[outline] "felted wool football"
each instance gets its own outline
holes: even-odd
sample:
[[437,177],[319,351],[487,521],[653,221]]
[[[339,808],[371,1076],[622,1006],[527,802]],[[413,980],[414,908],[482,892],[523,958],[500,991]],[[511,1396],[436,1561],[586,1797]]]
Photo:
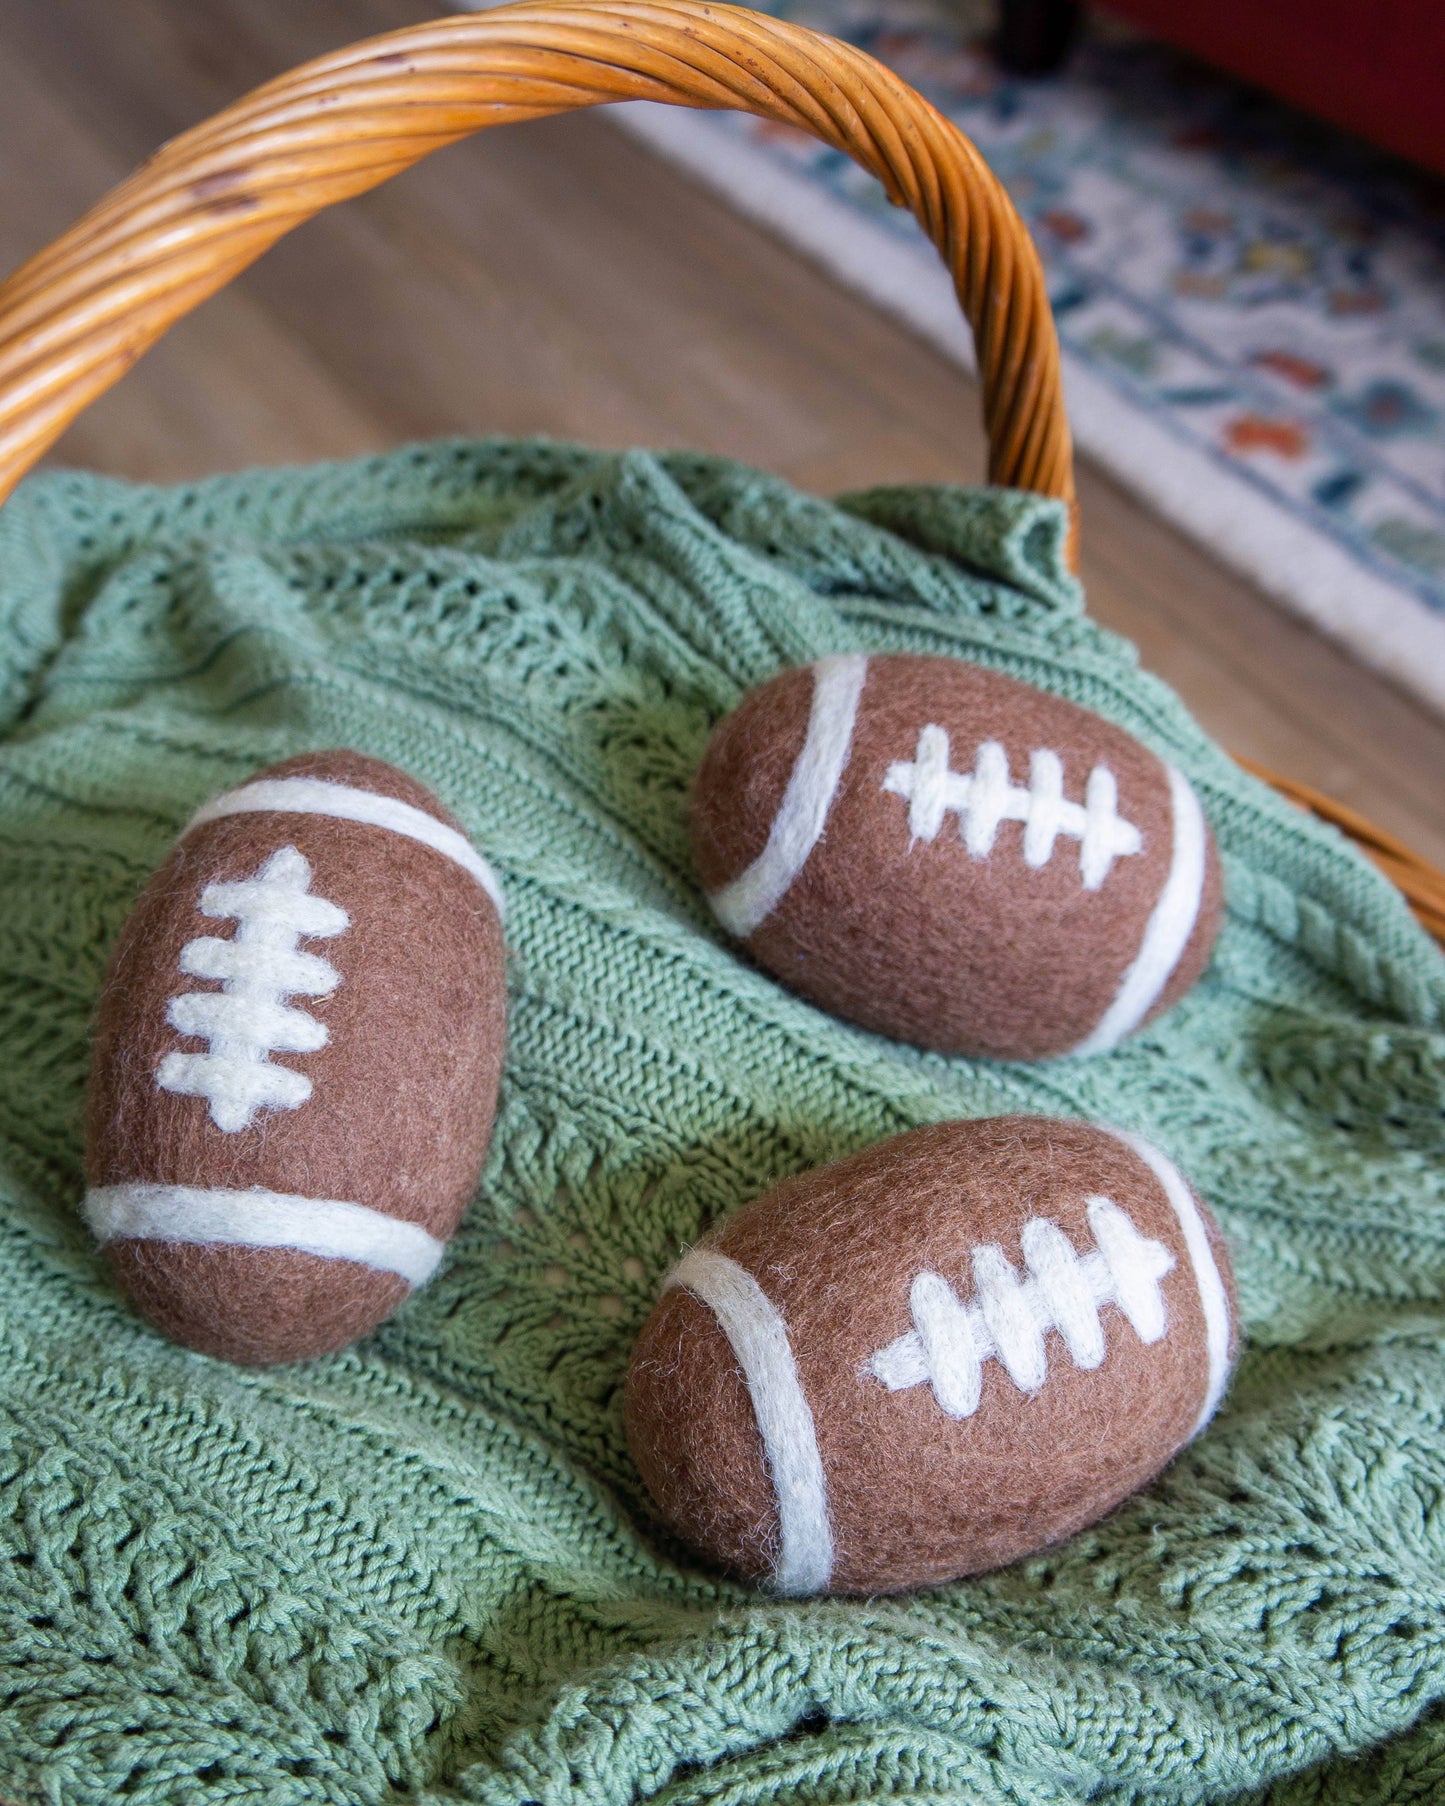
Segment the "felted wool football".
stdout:
[[786,1595],[890,1592],[979,1573],[1040,1550],[1099,1518],[1148,1481],[1210,1420],[1226,1384],[1236,1346],[1234,1287],[1219,1229],[1169,1158],[1139,1138],[1074,1121],[1011,1117],[925,1126],[782,1184],[682,1255],[635,1347],[625,1388],[628,1446],[665,1523],[710,1563]]
[[431,1275],[475,1188],[491,1130],[505,1042],[505,991],[501,893],[489,868],[436,798],[400,770],[350,751],[332,751],[289,759],[207,803],[192,820],[128,917],[105,980],[96,1020],[88,1110],[86,1215],[124,1289],[144,1316],[175,1341],[242,1363],[282,1362],[337,1349],[378,1324]]
[[1204,970],[1221,918],[1221,880],[1214,840],[1192,787],[1181,773],[1096,713],[1001,674],[946,657],[841,655],[783,673],[746,697],[714,732],[694,784],[691,818],[696,867],[718,919],[772,974],[831,1013],[893,1037],[945,1052],[1013,1059],[1105,1051],[1177,1000]]

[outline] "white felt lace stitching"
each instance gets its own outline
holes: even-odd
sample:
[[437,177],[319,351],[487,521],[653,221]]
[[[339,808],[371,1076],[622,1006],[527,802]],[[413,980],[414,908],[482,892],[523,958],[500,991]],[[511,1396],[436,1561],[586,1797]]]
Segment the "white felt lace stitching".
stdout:
[[1107,1350],[1099,1310],[1108,1303],[1117,1307],[1146,1345],[1164,1337],[1167,1326],[1161,1281],[1175,1266],[1175,1258],[1163,1244],[1142,1235],[1114,1201],[1096,1194],[1087,1201],[1088,1218],[1097,1246],[1081,1257],[1058,1225],[1042,1217],[1029,1220],[1020,1235],[1026,1273],[1021,1277],[997,1243],[980,1246],[973,1253],[974,1302],[963,1304],[945,1277],[927,1270],[916,1275],[909,1296],[914,1328],[872,1356],[867,1369],[893,1391],[929,1383],[940,1407],[956,1419],[971,1416],[980,1404],[983,1362],[997,1357],[1019,1390],[1036,1393],[1047,1380],[1046,1333],[1056,1329],[1076,1367],[1090,1371],[1102,1364]]
[[212,1121],[225,1133],[245,1129],[262,1108],[294,1109],[311,1097],[312,1083],[304,1074],[269,1062],[272,1052],[311,1053],[327,1044],[328,1028],[305,1011],[286,1006],[287,996],[326,996],[340,984],[340,975],[328,961],[298,949],[300,938],[334,938],[350,926],[346,911],[327,899],[309,894],[311,867],[296,847],[286,846],[273,853],[250,879],[207,884],[198,903],[203,915],[237,920],[234,938],[197,937],[183,947],[178,966],[185,975],[222,982],[220,991],[194,991],[171,998],[166,1018],[180,1033],[208,1041],[208,1053],[169,1052],[157,1068],[156,1084],[165,1091],[208,1099]]
[[933,841],[950,813],[956,813],[964,843],[972,858],[988,857],[1003,821],[1018,821],[1024,825],[1023,856],[1033,870],[1048,864],[1061,833],[1080,841],[1080,867],[1084,889],[1096,890],[1103,884],[1115,859],[1140,853],[1143,843],[1139,828],[1118,815],[1117,780],[1106,765],[1095,765],[1089,773],[1082,805],[1063,795],[1063,766],[1057,754],[1048,748],[1031,752],[1029,787],[1013,784],[1006,752],[1000,743],[990,740],[979,744],[971,774],[950,770],[950,740],[945,728],[930,723],[919,730],[914,761],[892,762],[883,781],[883,790],[909,801],[909,829],[915,840]]

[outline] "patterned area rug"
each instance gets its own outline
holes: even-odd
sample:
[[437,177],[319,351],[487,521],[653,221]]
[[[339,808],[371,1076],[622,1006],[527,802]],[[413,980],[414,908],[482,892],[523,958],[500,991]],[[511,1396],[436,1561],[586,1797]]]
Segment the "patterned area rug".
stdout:
[[[963,0],[770,0],[763,10],[851,39],[895,68],[974,138],[1023,211],[1044,257],[1064,351],[1072,420],[1079,445],[1177,524],[1386,673],[1445,710],[1445,187],[1160,47],[1105,27],[1094,29],[1061,79],[1022,82],[1002,77],[980,45]],[[970,356],[950,287],[922,233],[847,159],[792,131],[742,117],[639,105],[615,110],[630,128],[954,353]]]

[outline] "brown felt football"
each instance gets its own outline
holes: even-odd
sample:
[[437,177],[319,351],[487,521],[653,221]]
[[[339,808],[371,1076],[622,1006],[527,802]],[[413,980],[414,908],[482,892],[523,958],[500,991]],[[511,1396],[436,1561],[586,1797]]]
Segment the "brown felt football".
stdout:
[[696,868],[718,919],[764,967],[818,1006],[868,1029],[944,1052],[1015,1060],[1105,1051],[1179,999],[1204,970],[1221,918],[1221,879],[1214,840],[1189,780],[1126,732],[1087,709],[998,673],[947,657],[838,655],[783,673],[751,694],[716,728],[695,781],[691,816]]
[[1234,1358],[1236,1310],[1228,1253],[1210,1216],[1168,1157],[1141,1139],[1074,1121],[1012,1117],[925,1126],[781,1185],[681,1255],[635,1347],[625,1387],[630,1451],[665,1525],[709,1562],[784,1595],[893,1592],[982,1572],[1039,1551],[1098,1519],[1155,1476],[1215,1412]]
[[131,1302],[163,1333],[193,1348],[247,1364],[285,1361],[335,1350],[374,1327],[431,1275],[476,1186],[494,1115],[505,1039],[505,973],[500,891],[487,865],[434,795],[399,770],[351,751],[293,757],[214,799],[194,817],[126,921],[103,986],[95,1027],[88,1110],[85,1214]]

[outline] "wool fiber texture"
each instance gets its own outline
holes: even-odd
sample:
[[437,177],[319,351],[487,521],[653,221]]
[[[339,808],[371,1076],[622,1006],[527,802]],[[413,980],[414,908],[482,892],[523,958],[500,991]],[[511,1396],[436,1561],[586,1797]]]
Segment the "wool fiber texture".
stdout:
[[[330,815],[263,810],[223,814],[189,826],[146,888],[121,933],[96,1012],[87,1117],[86,1178],[92,1189],[145,1185],[340,1201],[417,1225],[438,1241],[449,1239],[476,1188],[495,1106],[506,1030],[502,928],[493,902],[469,870],[411,837]],[[145,1316],[168,1336],[209,1354],[249,1363],[285,1361],[332,1351],[374,1327],[411,1289],[382,1263],[329,1258],[303,1249],[122,1235],[105,1243],[116,1277]],[[301,973],[324,957],[312,990],[286,1000],[316,1045],[252,1063],[178,1051],[201,1043],[176,1031],[177,1004],[218,994],[187,974],[189,951],[214,936],[231,957],[238,943],[199,906],[277,863],[306,880],[302,903],[324,935],[300,942]],[[441,805],[403,772],[348,751],[285,760],[262,775],[270,780],[305,778],[395,799],[436,820]],[[280,1105],[251,1107],[225,1093],[233,1070],[244,1084],[284,1081]],[[197,1212],[171,1193],[178,1237]],[[187,1062],[201,1061],[200,1081],[190,1078]]]
[[[1074,1052],[1100,1027],[1140,956],[1152,915],[1171,875],[1180,833],[1168,775],[1159,758],[1108,720],[998,672],[949,659],[897,656],[868,659],[844,762],[835,759],[823,781],[826,816],[790,862],[791,882],[766,886],[766,909],[733,914],[740,876],[769,866],[775,825],[784,819],[825,679],[813,670],[791,670],[747,697],[711,740],[694,785],[691,820],[698,871],[720,917],[762,965],[823,1008],[877,1032],[945,1052],[1014,1059],[1044,1058]],[[1066,802],[1080,805],[1095,772],[1116,790],[1122,852],[1089,872],[1090,849],[1067,829],[1039,843],[1030,866],[1028,825],[971,805],[981,782],[973,772],[993,759],[996,787],[1011,789],[1022,813],[1049,815],[1022,800],[1040,759],[1051,762]],[[1217,932],[1221,909],[1219,859],[1206,829],[1201,881],[1188,888],[1183,928],[1137,1015],[1146,1021],[1177,1001],[1202,972]],[[930,749],[937,769],[923,772]]]
[[[1194,1432],[1212,1385],[1201,1287],[1170,1199],[1141,1156],[1113,1135],[1079,1121],[1011,1117],[925,1126],[791,1180],[727,1221],[683,1262],[634,1350],[626,1400],[629,1447],[669,1525],[713,1561],[750,1579],[774,1581],[791,1539],[780,1533],[778,1466],[811,1437],[822,1460],[832,1571],[802,1590],[876,1594],[959,1578],[1034,1554],[1101,1516],[1157,1473]],[[1115,1303],[1071,1314],[1065,1286],[1045,1290],[1056,1328],[1068,1321],[1077,1359],[1053,1330],[1040,1341],[1033,1310],[1009,1311],[1016,1283],[1048,1266],[1027,1244],[1034,1218],[1066,1237],[1068,1272],[1099,1249],[1096,1197],[1126,1218],[1125,1236],[1145,1237],[1146,1267],[1133,1263],[1133,1324]],[[782,1323],[813,1422],[758,1436],[769,1375],[746,1372],[745,1345],[687,1270],[703,1251],[721,1254],[755,1279]],[[995,1333],[965,1331],[966,1343],[996,1347],[980,1364],[943,1345],[890,1388],[874,1369],[914,1341],[921,1324],[909,1294],[921,1274],[937,1300],[922,1317],[945,1326],[967,1304],[991,1314]],[[1227,1370],[1235,1318],[1227,1254],[1209,1231],[1206,1280],[1223,1279],[1227,1313],[1219,1366]],[[1115,1267],[1131,1266],[1115,1235]]]
[[[152,490],[59,471],[30,479],[0,513],[0,1208],[4,1439],[0,1446],[0,1793],[72,1806],[398,1806],[725,1806],[861,1803],[1375,1806],[1438,1800],[1445,1767],[1445,1353],[1445,963],[1367,862],[1230,762],[1123,644],[1088,621],[1061,560],[1064,514],[1042,499],[983,490],[888,490],[826,503],[719,460],[468,441],[339,465]],[[621,1389],[630,1350],[682,1248],[781,1181],[925,1122],[1016,1113],[1091,1118],[1141,1133],[1173,1158],[1214,1209],[1234,1253],[1244,1351],[1220,1415],[1150,1488],[1040,1559],[912,1597],[789,1603],[719,1579],[658,1530],[624,1440]],[[184,824],[206,800],[285,756],[343,745],[389,761],[444,799],[506,889],[509,1048],[485,1176],[436,1277],[364,1344],[306,1366],[247,1371],[173,1346],[136,1316],[79,1215],[90,1025],[122,923]],[[1209,969],[1177,1006],[1107,1057],[1030,1066],[943,1059],[840,1023],[764,976],[714,924],[690,857],[687,793],[710,732],[744,694],[784,669],[847,651],[959,654],[1096,709],[1182,769],[1198,792],[1221,845],[1228,911]]]

